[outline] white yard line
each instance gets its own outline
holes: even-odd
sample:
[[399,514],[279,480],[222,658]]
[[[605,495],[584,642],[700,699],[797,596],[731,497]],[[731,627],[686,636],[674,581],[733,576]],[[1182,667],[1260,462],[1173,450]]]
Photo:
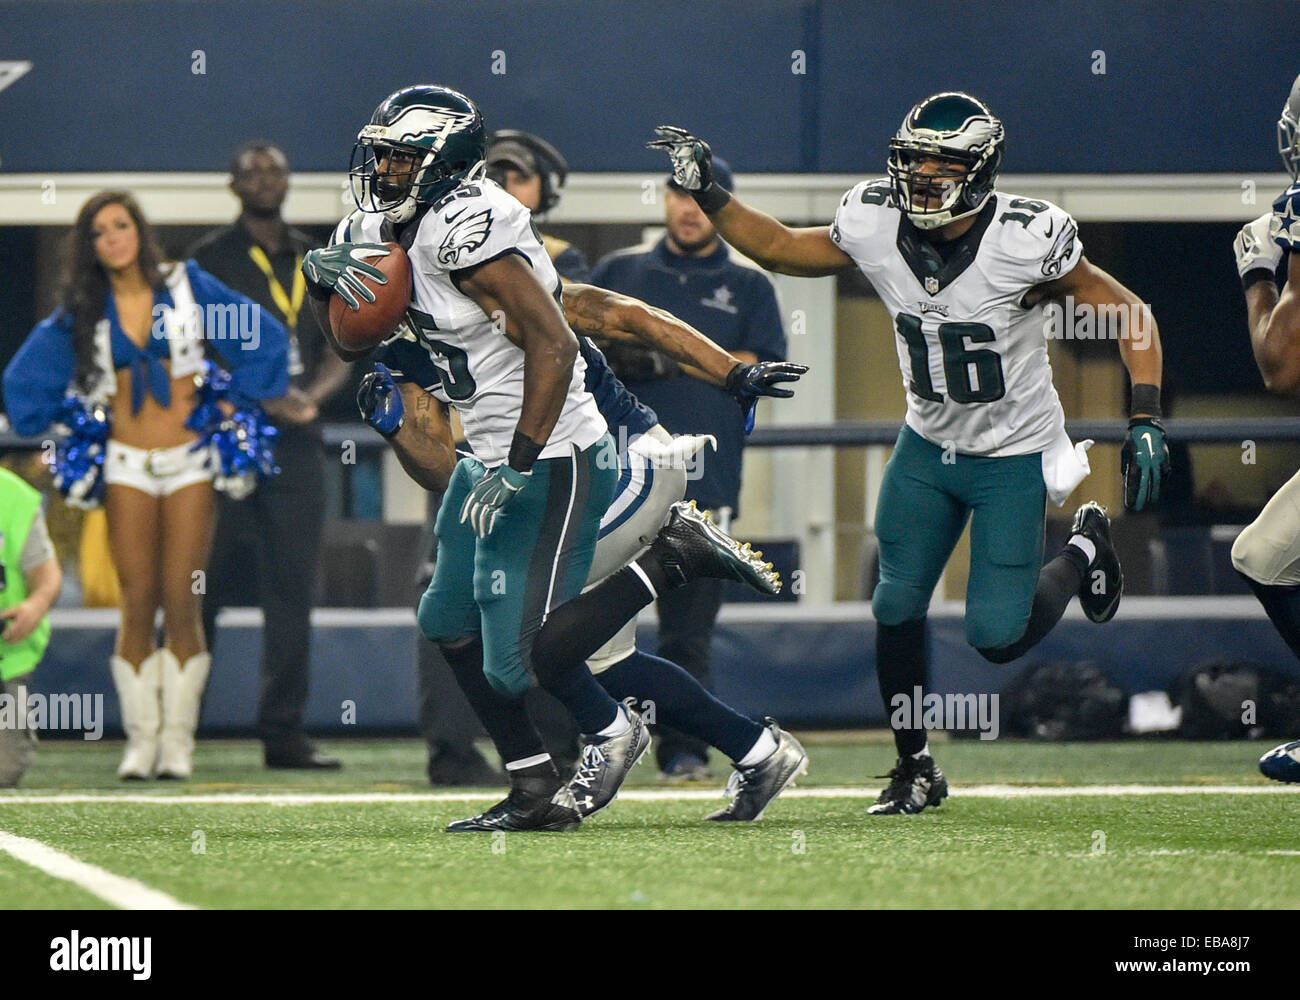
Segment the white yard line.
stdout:
[[[501,790],[456,792],[259,793],[140,794],[136,793],[43,793],[0,795],[0,808],[9,805],[39,805],[109,803],[176,805],[257,804],[279,806],[334,804],[432,803],[496,800],[501,797]],[[988,798],[992,799],[1224,794],[1229,795],[1300,794],[1300,785],[1278,785],[1106,785],[1058,786],[981,785],[953,787],[953,798]],[[621,800],[646,802],[709,801],[723,798],[719,789],[630,789],[620,793]],[[875,799],[879,793],[875,788],[853,786],[790,788],[781,795],[785,799]]]
[[67,881],[117,908],[135,910],[187,910],[195,908],[136,880],[118,875],[70,856],[39,841],[19,836],[0,830],[0,849],[17,859],[58,879]]

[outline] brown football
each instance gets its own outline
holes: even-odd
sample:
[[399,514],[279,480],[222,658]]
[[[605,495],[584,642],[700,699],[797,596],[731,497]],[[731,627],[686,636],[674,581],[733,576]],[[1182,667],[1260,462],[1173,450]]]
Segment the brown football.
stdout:
[[360,278],[375,295],[374,303],[359,298],[360,309],[354,310],[336,292],[330,298],[330,318],[333,335],[344,349],[352,351],[370,351],[392,334],[404,316],[412,298],[413,284],[409,257],[400,245],[391,242],[384,245],[391,251],[386,257],[366,259],[388,277],[387,284],[380,284],[367,277]]

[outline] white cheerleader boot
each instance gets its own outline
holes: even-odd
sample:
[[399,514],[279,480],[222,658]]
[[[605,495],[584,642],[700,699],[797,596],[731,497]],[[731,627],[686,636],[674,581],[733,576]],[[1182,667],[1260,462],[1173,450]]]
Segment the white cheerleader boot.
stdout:
[[143,660],[138,671],[127,660],[115,655],[110,659],[110,670],[118,694],[123,727],[127,737],[127,745],[117,773],[119,778],[142,780],[152,778],[159,748],[159,735],[161,722],[160,701],[160,668],[159,651],[155,651]]
[[162,649],[162,722],[158,764],[158,778],[188,779],[192,772],[192,759],[203,691],[206,685],[212,657],[206,652],[191,656],[182,667],[175,655],[168,649]]

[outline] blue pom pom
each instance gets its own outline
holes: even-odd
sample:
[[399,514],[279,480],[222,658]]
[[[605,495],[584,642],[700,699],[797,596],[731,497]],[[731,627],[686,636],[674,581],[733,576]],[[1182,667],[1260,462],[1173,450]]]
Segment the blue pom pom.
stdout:
[[274,444],[279,431],[267,421],[263,411],[255,406],[236,409],[232,416],[226,416],[219,404],[230,399],[231,375],[207,360],[199,389],[199,401],[186,426],[202,435],[192,450],[212,447],[218,463],[218,484],[223,479],[246,478],[267,478],[280,472],[274,461]]
[[53,469],[56,486],[68,501],[84,507],[94,507],[102,503],[105,490],[102,471],[111,424],[110,410],[104,404],[91,403],[71,391],[63,400],[59,420],[70,429],[69,435],[56,443]]

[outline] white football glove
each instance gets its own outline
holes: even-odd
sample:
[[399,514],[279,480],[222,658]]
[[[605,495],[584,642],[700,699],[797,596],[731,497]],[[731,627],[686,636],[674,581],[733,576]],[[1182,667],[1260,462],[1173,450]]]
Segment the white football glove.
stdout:
[[1244,278],[1251,270],[1266,269],[1271,273],[1275,271],[1280,263],[1283,251],[1270,237],[1269,231],[1273,215],[1270,211],[1244,226],[1236,236],[1233,247],[1236,258],[1239,277]]

